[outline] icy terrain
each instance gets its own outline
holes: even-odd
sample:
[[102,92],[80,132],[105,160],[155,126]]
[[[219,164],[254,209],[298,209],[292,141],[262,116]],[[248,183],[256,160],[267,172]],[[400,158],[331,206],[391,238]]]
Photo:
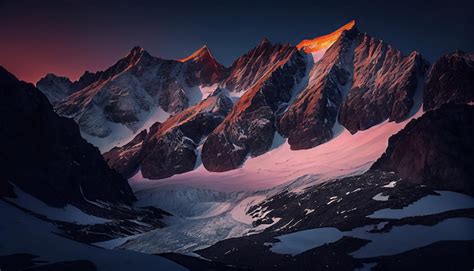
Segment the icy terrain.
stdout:
[[[389,137],[404,127],[409,120],[400,123],[386,122],[352,135],[342,127],[338,125],[334,128],[335,136],[331,141],[314,148],[306,150],[292,151],[286,141],[277,135],[274,139],[274,149],[260,156],[248,159],[242,167],[231,171],[220,173],[209,172],[201,165],[193,171],[166,179],[154,181],[142,178],[140,171],[129,181],[139,201],[138,206],[158,206],[176,215],[166,221],[169,226],[136,236],[100,244],[106,247],[118,247],[149,253],[174,252],[189,253],[200,248],[204,248],[226,238],[237,237],[260,231],[271,225],[255,227],[251,225],[253,221],[266,216],[264,212],[257,217],[250,217],[246,212],[250,207],[259,203],[283,189],[291,189],[296,192],[308,186],[338,177],[359,174],[369,169],[372,164],[386,149]],[[418,117],[423,113],[420,109],[414,117]],[[278,218],[273,218],[273,223],[277,222]]]

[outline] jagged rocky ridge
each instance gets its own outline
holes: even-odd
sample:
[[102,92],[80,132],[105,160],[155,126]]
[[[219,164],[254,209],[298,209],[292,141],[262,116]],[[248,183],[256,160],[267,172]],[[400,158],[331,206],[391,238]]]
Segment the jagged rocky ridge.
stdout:
[[[177,113],[199,101],[194,97],[201,94],[196,87],[202,85],[207,86],[219,81],[224,74],[224,67],[214,60],[206,46],[202,48],[188,58],[180,60],[166,60],[152,56],[140,47],[134,47],[128,55],[106,70],[95,73],[86,73],[77,81],[71,84],[70,89],[64,92],[73,94],[55,103],[55,109],[59,114],[74,118],[81,128],[81,131],[91,136],[102,137],[110,136],[112,130],[109,123],[123,124],[133,131],[139,130],[138,126],[144,115],[149,114],[158,107],[169,113]],[[40,80],[37,85],[45,93],[51,96],[55,91],[54,86],[59,85],[60,78],[56,78],[53,83],[44,83],[53,76],[49,76]]]
[[[191,111],[199,111],[199,106],[189,102],[189,86],[218,86],[228,93],[235,104],[229,114],[220,114],[225,120],[203,136],[202,141],[190,140],[179,132],[160,134],[169,138],[163,141],[158,140],[154,147],[162,153],[171,151],[169,146],[157,147],[168,142],[182,142],[173,146],[180,150],[181,158],[176,161],[163,160],[169,155],[150,156],[138,159],[143,152],[136,150],[136,139],[131,143],[115,149],[106,155],[111,165],[129,178],[146,160],[145,175],[151,178],[162,178],[194,169],[196,158],[195,149],[202,149],[201,156],[204,167],[210,171],[227,171],[241,166],[247,158],[257,156],[269,150],[276,132],[285,137],[293,150],[312,148],[333,138],[333,128],[339,123],[352,133],[367,129],[386,120],[399,122],[406,119],[417,110],[423,96],[425,110],[451,100],[461,103],[472,101],[471,81],[472,69],[472,55],[460,52],[443,57],[430,70],[428,64],[417,51],[405,56],[398,50],[383,42],[357,30],[354,21],[332,33],[312,40],[306,40],[296,47],[272,43],[265,39],[257,46],[236,60],[230,68],[225,68],[214,59],[207,48],[203,47],[187,58],[178,60],[165,60],[152,57],[141,49],[135,49],[115,66],[121,66],[120,62],[134,63],[129,69],[98,87],[93,87],[96,97],[104,96],[102,100],[105,104],[114,103],[104,107],[105,116],[96,102],[77,120],[83,132],[91,128],[103,135],[110,132],[103,121],[112,121],[126,124],[136,131],[140,130],[135,113],[130,109],[145,104],[144,111],[152,110],[154,103],[142,102],[140,97],[158,97],[158,106],[174,115],[188,107]],[[55,107],[61,113],[65,104],[74,105],[89,100],[86,90],[79,90]],[[119,82],[121,77],[129,77],[129,74],[141,82],[148,82],[148,89],[127,81]],[[123,158],[116,153],[122,153],[129,148],[134,148],[126,156],[131,158]],[[124,70],[116,67],[99,74],[106,79],[109,70]],[[114,95],[108,95],[110,86],[115,84]],[[161,168],[159,173],[149,174],[152,168]],[[173,81],[177,73],[185,80]],[[122,102],[122,98],[130,95],[135,97]],[[164,174],[171,166],[177,169]],[[136,138],[143,138],[143,134],[135,133]],[[198,121],[193,121],[193,127],[199,127]],[[307,57],[314,57],[314,65]],[[149,74],[144,79],[138,74]]]
[[298,52],[295,48],[288,45],[282,47],[267,45],[268,50],[273,52],[277,49],[272,68],[241,97],[225,120],[209,135],[202,148],[202,161],[205,168],[211,171],[224,171],[236,168],[242,164],[248,155],[257,156],[269,150],[271,146],[275,132],[275,121],[277,113],[284,109],[291,98],[295,87],[304,76],[306,67],[303,55]]

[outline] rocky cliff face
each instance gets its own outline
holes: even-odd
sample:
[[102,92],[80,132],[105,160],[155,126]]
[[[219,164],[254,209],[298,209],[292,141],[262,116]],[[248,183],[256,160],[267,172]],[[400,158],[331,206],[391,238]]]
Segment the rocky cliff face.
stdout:
[[248,90],[235,105],[231,112],[221,124],[209,135],[202,148],[202,161],[205,168],[211,171],[224,171],[236,168],[242,164],[248,155],[257,157],[270,149],[276,129],[275,124],[275,115],[285,108],[290,100],[295,87],[305,74],[306,64],[304,57],[295,48],[288,45],[282,46],[270,46],[265,40],[256,48],[255,53],[263,48],[273,48],[265,50],[273,52],[278,49],[277,58],[273,57],[272,62],[266,64],[270,66],[264,76]]
[[5,170],[2,172],[3,176],[0,180],[2,188],[8,187],[8,190],[1,189],[1,195],[11,194],[13,185],[53,206],[63,206],[69,203],[80,205],[88,200],[92,201],[99,200],[109,202],[130,204],[135,198],[126,180],[108,167],[98,150],[81,138],[77,124],[72,120],[58,116],[45,96],[37,89],[33,85],[18,81],[15,77],[0,66],[0,142],[3,142],[0,154],[0,162]]
[[414,96],[417,89],[422,81],[427,65],[418,53],[414,52],[407,56],[403,56],[401,52],[389,45],[379,40],[373,38],[365,34],[358,34],[356,41],[356,46],[354,50],[354,54],[352,86],[339,111],[339,122],[352,133],[369,128],[385,120],[394,121],[398,122],[404,120],[408,115],[414,104]]
[[[422,81],[427,65],[418,53],[414,52],[408,56],[404,56],[397,50],[381,41],[359,32],[352,23],[349,28],[327,35],[334,39],[335,34],[339,35],[334,43],[331,43],[329,48],[323,48],[319,42],[317,50],[326,50],[321,59],[316,62],[312,70],[308,86],[282,116],[279,122],[279,132],[286,137],[293,150],[312,148],[329,140],[333,137],[332,129],[337,120],[352,133],[369,128],[386,120],[393,121],[402,121],[407,117],[414,105],[415,92]],[[301,48],[307,50],[314,47],[308,46]]]
[[256,84],[269,72],[273,70],[276,63],[285,57],[285,53],[288,49],[290,45],[273,44],[267,39],[263,39],[257,46],[236,60],[229,69],[228,74],[221,84],[222,87],[228,89],[229,91],[241,94]]
[[316,62],[310,74],[310,81],[307,87],[296,99],[289,107],[287,111],[282,115],[279,121],[279,131],[283,136],[288,137],[288,142],[293,150],[310,148],[328,141],[332,136],[332,128],[334,125],[339,107],[345,94],[347,86],[351,84],[352,45],[358,32],[354,29],[349,31],[344,32],[339,38],[326,52],[320,61]]
[[474,55],[458,51],[441,57],[432,67],[427,79],[423,97],[424,110],[430,110],[438,108],[443,104],[447,102],[460,103],[474,102]]
[[474,107],[469,105],[461,105],[447,104],[436,110],[427,112],[421,117],[412,121],[401,131],[389,139],[389,146],[381,158],[374,164],[372,168],[396,172],[403,177],[419,183],[428,183],[433,186],[442,189],[457,190],[474,194],[474,183],[472,182],[474,158],[474,143],[472,139],[474,132]]
[[186,172],[195,168],[197,159],[199,154],[197,147],[200,143],[202,139],[218,126],[222,122],[233,106],[232,102],[225,91],[217,89],[213,94],[200,103],[181,112],[171,117],[163,123],[156,123],[151,127],[149,131],[143,131],[127,144],[121,147],[117,147],[104,154],[107,159],[110,166],[118,171],[125,177],[131,177],[134,172],[140,167],[142,175],[147,178],[154,179],[159,179],[169,177],[175,174]]

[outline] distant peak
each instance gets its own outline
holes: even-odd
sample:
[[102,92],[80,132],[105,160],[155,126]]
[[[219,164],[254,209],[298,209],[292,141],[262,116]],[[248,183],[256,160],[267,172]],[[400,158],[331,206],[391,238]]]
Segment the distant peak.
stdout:
[[142,55],[145,51],[142,47],[138,46],[134,46],[136,47],[133,47],[127,55],[126,57],[133,57],[131,58]]
[[209,58],[213,58],[207,46],[208,45],[203,45],[203,46],[186,58],[178,59],[178,61],[182,62],[186,62],[192,60],[204,59]]
[[40,78],[37,83],[39,82],[43,82],[47,80],[52,81],[66,81],[70,83],[71,81],[68,77],[64,76],[60,76],[53,73],[47,73],[44,77]]
[[143,48],[139,46],[134,46],[130,51],[125,57],[123,60],[130,64],[135,63],[139,60],[144,56],[149,56],[149,55]]
[[143,52],[144,50],[143,48],[139,46],[136,46],[132,48],[130,52],[130,54],[135,54]]
[[356,24],[356,20],[352,20],[341,27],[335,31],[329,34],[317,37],[313,39],[307,39],[300,42],[297,46],[298,49],[303,51],[307,53],[312,53],[320,50],[321,49],[326,49],[330,47],[339,37],[345,30],[349,30],[354,28]]
[[264,45],[269,44],[271,43],[269,39],[265,37],[261,40],[260,45]]

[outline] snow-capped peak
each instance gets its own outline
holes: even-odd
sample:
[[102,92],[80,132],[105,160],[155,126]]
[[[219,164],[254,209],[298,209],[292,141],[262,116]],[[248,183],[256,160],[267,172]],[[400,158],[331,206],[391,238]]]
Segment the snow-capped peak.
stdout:
[[352,29],[356,24],[355,20],[353,20],[341,27],[335,31],[329,34],[317,37],[313,39],[306,39],[300,42],[297,46],[298,50],[302,50],[307,53],[313,53],[318,51],[322,49],[326,49],[330,47],[339,37],[343,31]]

